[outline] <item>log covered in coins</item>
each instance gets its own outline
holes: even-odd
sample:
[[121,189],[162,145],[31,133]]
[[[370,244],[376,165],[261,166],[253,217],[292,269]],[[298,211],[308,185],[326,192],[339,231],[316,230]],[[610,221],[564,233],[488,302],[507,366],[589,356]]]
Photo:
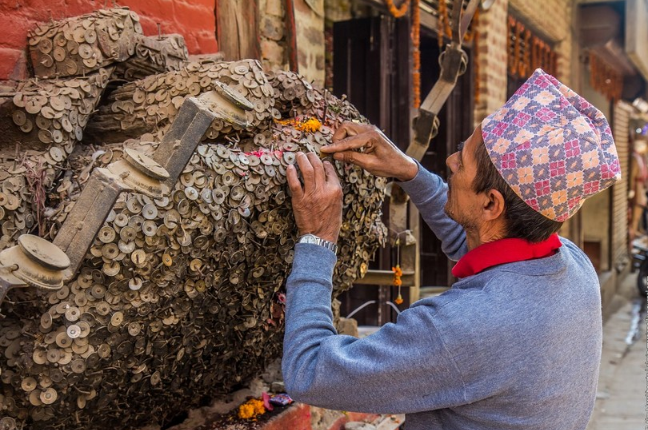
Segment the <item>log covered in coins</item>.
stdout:
[[40,24],[28,34],[29,51],[35,76],[42,78],[80,76],[118,62],[123,62],[135,54],[137,40],[135,35],[143,35],[138,15],[127,8],[101,9],[85,15]]
[[[30,146],[3,145],[0,149],[0,251],[16,243],[20,233],[34,233],[53,242],[93,171],[122,158],[131,148],[151,156],[167,133],[186,97],[213,91],[240,101],[246,112],[240,119],[225,111],[214,121],[167,197],[151,198],[136,192],[122,194],[98,234],[77,274],[54,293],[35,289],[12,290],[1,307],[0,326],[0,418],[35,429],[135,428],[148,424],[165,425],[188,409],[228,394],[259,373],[280,354],[283,331],[283,287],[290,270],[296,234],[285,177],[285,166],[294,163],[297,151],[315,152],[330,140],[334,131],[344,120],[366,121],[352,105],[312,86],[300,76],[290,72],[265,73],[256,60],[186,62],[177,70],[149,76],[114,89],[101,106],[93,107],[78,137],[73,126],[74,140],[49,140]],[[365,272],[375,251],[386,235],[380,217],[386,182],[357,167],[335,163],[344,191],[344,214],[338,262],[334,276],[335,296],[346,289]],[[42,108],[57,96],[49,95],[28,120],[35,123]],[[28,104],[22,96],[11,102]],[[60,116],[54,120],[64,130]]]

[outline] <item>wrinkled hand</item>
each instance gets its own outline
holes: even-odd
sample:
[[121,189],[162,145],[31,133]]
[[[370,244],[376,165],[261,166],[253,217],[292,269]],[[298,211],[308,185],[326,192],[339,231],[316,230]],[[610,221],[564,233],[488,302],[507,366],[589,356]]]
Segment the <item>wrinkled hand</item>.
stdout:
[[[418,172],[418,165],[413,159],[405,154],[395,145],[375,126],[350,122],[345,122],[338,128],[333,136],[331,145],[322,146],[320,151],[324,153],[332,153],[335,159],[355,164],[363,168],[376,176],[393,177],[401,181],[412,180]],[[357,152],[359,148],[364,148],[364,152]]]
[[342,220],[342,189],[334,167],[328,162],[323,163],[315,153],[297,153],[297,163],[300,169],[304,183],[303,188],[298,178],[296,169],[294,165],[289,165],[286,174],[289,187],[292,194],[292,205],[296,223],[298,227],[300,235],[313,234],[325,240],[336,243],[338,238]]

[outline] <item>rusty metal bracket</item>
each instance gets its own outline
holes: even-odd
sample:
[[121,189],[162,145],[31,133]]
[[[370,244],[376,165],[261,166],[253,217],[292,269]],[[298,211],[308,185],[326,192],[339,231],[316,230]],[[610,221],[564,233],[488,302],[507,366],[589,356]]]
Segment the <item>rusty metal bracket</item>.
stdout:
[[13,288],[19,288],[33,285],[43,289],[52,290],[58,290],[63,284],[63,271],[69,267],[70,263],[69,257],[56,246],[42,238],[25,233],[18,238],[18,245],[7,249],[0,252],[0,304],[9,290]]
[[200,142],[203,136],[214,120],[220,120],[247,128],[246,111],[254,109],[250,102],[234,90],[222,84],[216,92],[205,93],[197,98],[190,97],[185,100],[174,122],[151,158],[132,149],[126,149],[124,158],[103,168],[95,169],[53,242],[28,234],[19,237],[18,245],[0,252],[0,305],[10,288],[32,286],[55,291],[75,275],[85,256],[122,191],[137,191],[157,199],[169,193]]
[[467,54],[463,51],[461,41],[478,6],[480,0],[470,0],[462,19],[461,15],[463,0],[455,0],[454,3],[452,20],[453,24],[452,41],[446,48],[439,58],[441,69],[439,78],[422,103],[418,115],[413,121],[414,136],[406,151],[408,155],[418,160],[422,159],[429,145],[430,140],[436,136],[440,125],[438,115],[443,106],[454,88],[459,76],[466,72],[468,60]]

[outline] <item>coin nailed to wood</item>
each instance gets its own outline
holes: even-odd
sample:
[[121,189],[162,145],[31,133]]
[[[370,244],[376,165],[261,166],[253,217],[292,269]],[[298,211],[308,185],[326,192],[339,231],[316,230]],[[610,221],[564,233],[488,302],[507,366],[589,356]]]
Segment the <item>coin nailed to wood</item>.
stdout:
[[[225,83],[251,102],[247,127],[221,122],[194,153],[169,196],[152,199],[137,193],[122,194],[85,258],[80,273],[56,292],[44,293],[34,289],[12,291],[0,310],[7,316],[0,320],[0,341],[5,353],[0,357],[1,407],[5,416],[35,428],[134,428],[147,424],[164,424],[206,398],[219,398],[259,373],[280,354],[283,322],[282,288],[289,271],[296,234],[285,181],[285,167],[295,161],[296,151],[315,151],[330,140],[333,132],[344,120],[364,120],[353,106],[315,88],[299,76],[286,71],[267,76],[253,61],[214,65],[186,64],[187,74],[218,74],[217,82]],[[340,255],[335,275],[336,295],[348,288],[361,273],[385,234],[380,218],[385,182],[356,167],[337,164],[344,190],[344,221],[339,243]],[[55,164],[59,171],[45,191],[43,235],[52,240],[72,207],[92,170],[122,158],[126,147],[150,154],[161,134],[152,129],[125,143],[77,145],[64,164]],[[164,74],[142,92],[144,98],[168,100],[169,85]],[[13,199],[30,197],[34,190],[24,178],[17,187],[6,187]],[[12,219],[16,213],[35,218],[35,206],[10,204]],[[137,109],[147,125],[158,114]],[[0,201],[5,210],[10,199],[6,194]]]

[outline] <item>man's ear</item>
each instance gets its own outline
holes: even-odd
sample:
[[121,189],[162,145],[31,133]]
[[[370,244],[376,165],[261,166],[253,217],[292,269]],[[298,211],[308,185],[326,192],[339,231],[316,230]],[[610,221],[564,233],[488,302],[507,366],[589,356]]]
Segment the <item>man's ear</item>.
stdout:
[[492,221],[498,218],[503,215],[505,208],[504,197],[498,190],[494,189],[487,190],[483,194],[484,198],[483,203],[482,210],[484,221]]

